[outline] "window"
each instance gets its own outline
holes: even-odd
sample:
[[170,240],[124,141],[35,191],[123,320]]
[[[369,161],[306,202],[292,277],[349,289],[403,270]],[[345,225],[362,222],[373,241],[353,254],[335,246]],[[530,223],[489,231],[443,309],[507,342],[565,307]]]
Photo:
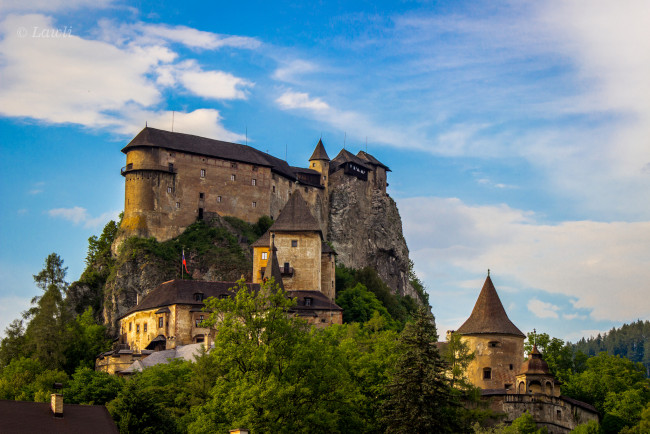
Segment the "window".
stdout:
[[316,165],[316,163],[312,163],[312,167],[315,167]]
[[262,260],[267,260],[268,258],[268,252],[262,252]]
[[252,181],[252,185],[255,186],[256,184],[256,179],[253,178]]
[[158,327],[161,328],[163,327],[163,321],[164,321],[163,317],[159,317],[158,320]]
[[491,368],[484,368],[483,371],[483,379],[487,380],[491,379]]
[[292,240],[291,243],[291,247],[297,247],[298,245],[298,240]]
[[236,177],[235,174],[231,174],[230,180],[233,181],[235,181]]
[[169,163],[168,166],[168,168],[169,172],[173,172],[174,170],[174,165],[173,163]]
[[172,193],[172,187],[167,187],[167,193]]
[[231,168],[235,168],[236,169],[237,167],[237,163],[233,162],[231,162]]
[[204,316],[203,315],[199,315],[199,316],[195,321],[195,325],[196,327],[200,327],[200,325],[203,321],[204,320]]
[[304,302],[305,300],[305,306],[311,306],[312,304],[312,298],[308,297],[305,297]]
[[289,262],[285,262],[283,267],[285,272],[288,272],[290,267],[290,263]]
[[140,331],[140,325],[138,324],[136,324],[136,333],[139,333]]
[[558,410],[556,411],[557,419],[561,419],[562,415],[561,414],[561,410]]
[[228,295],[226,294],[220,294],[218,298],[220,299],[224,299],[228,298]]
[[217,201],[219,204],[222,200],[222,197],[221,196],[217,196]]
[[201,169],[200,172],[200,174],[201,178],[205,178],[206,172],[206,170],[205,169]]
[[309,191],[308,187],[304,187],[304,190],[307,194]]
[[258,166],[253,165],[255,166],[252,167],[252,171],[258,171]]
[[145,323],[144,323],[143,327],[143,331],[146,332],[147,332],[147,325],[149,324]]
[[177,209],[180,208],[180,202],[176,202],[176,207]]
[[512,370],[514,369],[514,365],[513,364],[509,364],[509,369]]
[[501,343],[497,341],[490,341],[488,345],[492,348],[496,348],[501,347]]
[[203,301],[204,295],[203,293],[195,293],[194,296],[194,300],[197,301]]
[[256,208],[257,203],[256,202],[252,202],[252,207],[255,208]]
[[201,192],[199,194],[199,199],[204,199],[204,194],[205,193]]
[[272,192],[275,193],[276,189],[276,187],[274,186],[272,186]]

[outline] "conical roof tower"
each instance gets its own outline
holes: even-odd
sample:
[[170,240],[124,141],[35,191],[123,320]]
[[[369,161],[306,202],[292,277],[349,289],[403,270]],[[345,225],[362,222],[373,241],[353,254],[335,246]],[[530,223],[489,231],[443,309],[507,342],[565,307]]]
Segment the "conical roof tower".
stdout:
[[470,316],[457,331],[463,335],[474,334],[502,334],[519,336],[525,338],[525,336],[509,319],[498,295],[488,272],[488,275],[483,286],[472,312]]
[[325,150],[324,146],[322,142],[322,139],[319,139],[319,140],[312,155],[309,159],[309,161],[316,160],[321,160],[330,161],[330,159],[328,155]]

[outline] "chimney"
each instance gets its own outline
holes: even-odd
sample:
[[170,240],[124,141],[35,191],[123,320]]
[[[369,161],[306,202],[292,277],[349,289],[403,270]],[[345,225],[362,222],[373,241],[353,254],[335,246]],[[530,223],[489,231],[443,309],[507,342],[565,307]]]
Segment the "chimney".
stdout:
[[55,393],[51,394],[51,408],[53,413],[55,417],[63,417],[63,395],[58,393]]

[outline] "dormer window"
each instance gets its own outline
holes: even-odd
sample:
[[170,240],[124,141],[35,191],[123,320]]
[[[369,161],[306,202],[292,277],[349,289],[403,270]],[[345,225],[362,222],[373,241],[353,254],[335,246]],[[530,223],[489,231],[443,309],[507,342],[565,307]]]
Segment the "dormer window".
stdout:
[[204,298],[204,294],[202,293],[194,293],[194,300],[198,302],[202,302]]
[[306,307],[307,306],[311,306],[312,304],[313,299],[310,297],[305,297],[304,302]]

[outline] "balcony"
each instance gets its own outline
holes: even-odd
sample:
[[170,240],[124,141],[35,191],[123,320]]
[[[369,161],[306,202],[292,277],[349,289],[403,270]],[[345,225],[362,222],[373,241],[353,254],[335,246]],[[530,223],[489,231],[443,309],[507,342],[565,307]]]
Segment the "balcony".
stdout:
[[124,176],[128,173],[136,171],[151,171],[169,173],[176,174],[178,170],[174,166],[154,165],[136,165],[135,168],[132,162],[126,166],[121,168],[121,175]]

